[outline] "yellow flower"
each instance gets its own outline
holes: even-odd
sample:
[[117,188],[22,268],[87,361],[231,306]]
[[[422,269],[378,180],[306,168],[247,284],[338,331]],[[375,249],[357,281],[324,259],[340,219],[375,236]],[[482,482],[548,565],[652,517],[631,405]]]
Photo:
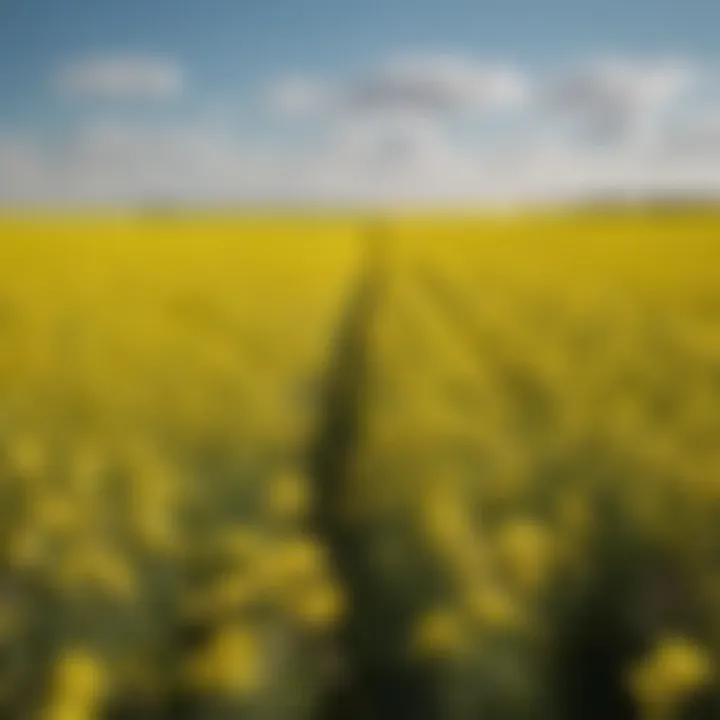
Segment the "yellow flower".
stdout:
[[268,511],[270,516],[279,520],[296,520],[304,517],[308,510],[310,503],[310,494],[307,480],[298,474],[285,472],[270,482],[268,490]]
[[265,672],[263,650],[260,640],[250,629],[240,626],[228,626],[220,630],[206,649],[193,659],[189,668],[190,681],[197,689],[207,692],[219,692],[234,695],[246,695],[254,692],[261,688],[265,681]]
[[61,560],[54,572],[63,587],[70,590],[93,588],[102,592],[113,598],[127,600],[133,599],[137,588],[135,574],[130,564],[118,553],[94,544],[92,539],[86,539],[83,547],[77,548]]
[[508,591],[496,586],[488,585],[479,588],[470,594],[467,604],[470,617],[482,627],[494,630],[511,629],[520,627],[524,621],[523,613],[517,602]]
[[136,578],[132,567],[128,561],[117,553],[105,552],[99,552],[94,556],[90,570],[97,584],[114,596],[126,599],[131,599],[135,596],[136,588]]
[[85,706],[85,704],[62,700],[56,702],[54,701],[48,706],[44,710],[41,716],[43,720],[96,720],[98,713],[94,708]]
[[299,537],[280,544],[278,548],[269,553],[260,572],[271,586],[271,590],[280,589],[292,584],[324,576],[327,568],[326,551],[322,544],[311,538]]
[[235,572],[222,576],[209,592],[202,594],[195,606],[195,611],[202,613],[222,613],[238,609],[257,595],[257,585],[244,573]]
[[530,592],[538,588],[545,578],[551,559],[551,540],[549,532],[543,525],[532,520],[518,519],[511,522],[501,529],[495,544],[496,556],[501,568],[511,582],[524,591]]
[[15,472],[28,479],[35,480],[41,478],[45,471],[47,463],[46,451],[45,448],[39,439],[31,435],[17,437],[8,450],[11,464]]
[[77,448],[71,460],[70,477],[73,488],[82,494],[94,493],[98,488],[104,469],[104,459],[98,446],[90,443],[85,443]]
[[46,540],[43,533],[32,527],[25,527],[14,534],[11,539],[8,546],[8,552],[9,558],[13,566],[26,569],[42,567],[45,558]]
[[460,548],[466,548],[475,544],[476,539],[474,531],[468,517],[466,507],[457,491],[449,487],[444,487],[440,484],[430,489],[429,494],[423,499],[423,520],[426,536],[440,552],[452,554]]
[[253,559],[262,553],[267,549],[267,542],[261,533],[255,530],[244,527],[236,527],[222,533],[217,542],[216,548],[218,553],[222,555],[226,554],[237,560],[244,560]]
[[149,550],[161,553],[169,553],[175,548],[178,542],[178,534],[175,516],[171,507],[159,506],[148,503],[137,508],[134,513],[133,522],[137,536]]
[[432,611],[421,617],[415,629],[413,640],[413,647],[420,656],[432,659],[451,656],[457,653],[464,646],[465,632],[458,614],[448,609],[440,609]]
[[81,649],[73,649],[63,653],[56,664],[53,688],[53,697],[62,703],[75,708],[81,708],[93,707],[102,700],[109,687],[109,679],[105,668],[98,658]]
[[559,499],[558,514],[558,520],[561,526],[575,539],[579,539],[585,536],[591,525],[592,521],[592,511],[588,499],[578,492],[567,491],[562,493]]
[[669,716],[678,705],[711,681],[714,671],[712,659],[702,647],[690,640],[680,637],[667,637],[659,642],[651,654],[631,668],[628,679],[630,687],[643,715],[648,720],[663,719]]
[[324,582],[302,593],[293,603],[292,612],[302,623],[313,629],[323,629],[328,628],[335,624],[342,615],[345,608],[344,598],[338,588],[330,583]]
[[82,519],[79,515],[77,507],[68,498],[56,496],[47,496],[38,500],[36,520],[38,526],[52,533],[59,533],[64,534],[69,533],[77,529]]

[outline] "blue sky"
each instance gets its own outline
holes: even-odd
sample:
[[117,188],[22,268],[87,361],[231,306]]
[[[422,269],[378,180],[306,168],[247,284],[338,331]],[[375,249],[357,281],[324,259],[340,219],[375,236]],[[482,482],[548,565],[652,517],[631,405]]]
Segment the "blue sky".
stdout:
[[[720,4],[714,0],[594,0],[587,2],[564,0],[365,0],[361,3],[337,0],[0,0],[0,134],[0,146],[15,166],[31,166],[38,176],[50,160],[37,157],[44,142],[68,158],[76,135],[96,123],[128,124],[137,132],[182,124],[193,128],[193,139],[203,132],[254,152],[264,143],[280,147],[307,144],[308,138],[322,146],[329,134],[344,136],[349,119],[356,123],[351,133],[359,134],[355,109],[338,119],[338,112],[315,112],[313,118],[289,117],[268,104],[268,93],[285,79],[300,76],[318,84],[331,84],[337,96],[345,85],[366,77],[375,85],[384,63],[397,56],[459,58],[459,62],[436,73],[432,61],[413,65],[411,88],[401,87],[401,93],[419,91],[418,67],[426,68],[435,92],[457,91],[459,81],[473,83],[469,69],[512,68],[530,83],[546,82],[610,58],[626,63],[643,62],[645,76],[628,69],[634,79],[609,92],[603,79],[604,97],[587,100],[580,114],[599,113],[606,125],[609,111],[618,114],[618,103],[630,103],[636,88],[656,81],[652,63],[688,63],[702,70],[701,95],[688,93],[681,107],[701,106],[706,115],[687,122],[706,128],[713,126]],[[420,142],[435,142],[438,127],[451,144],[493,137],[492,119],[434,114],[433,128],[417,132],[417,117],[410,123]],[[516,112],[514,126],[539,127],[546,123],[545,104],[529,113]],[[289,178],[290,171],[277,156],[264,162],[262,157],[253,161]],[[108,94],[96,84],[114,72],[124,90]],[[18,184],[11,173],[0,166],[0,178],[7,189]],[[23,153],[32,145],[32,163],[10,144],[20,135]],[[82,65],[95,67],[90,86]],[[622,108],[620,121],[626,126],[628,111]],[[75,79],[62,85],[63,73]],[[115,70],[108,70],[107,59],[115,63]],[[345,93],[351,97],[361,85]]]
[[165,54],[178,58],[190,69],[196,93],[219,92],[240,96],[279,73],[293,69],[322,72],[334,69],[356,68],[382,54],[404,47],[460,48],[486,56],[542,66],[606,52],[629,53],[672,53],[710,57],[717,53],[720,4],[712,0],[506,0],[351,0],[56,0],[3,0],[0,4],[0,87],[3,116],[17,107],[17,119],[27,122],[36,107],[52,111],[52,103],[44,92],[49,74],[57,64],[73,57],[106,52]]

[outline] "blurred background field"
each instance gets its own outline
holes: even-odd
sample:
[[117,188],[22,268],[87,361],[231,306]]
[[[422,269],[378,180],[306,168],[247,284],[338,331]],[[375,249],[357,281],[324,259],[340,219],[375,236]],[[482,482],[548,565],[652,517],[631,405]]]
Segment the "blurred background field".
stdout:
[[720,717],[720,218],[712,211],[679,210],[662,216],[636,211],[470,217],[396,215],[383,218],[192,215],[11,216],[0,219],[0,716],[11,718],[433,718],[689,720]]

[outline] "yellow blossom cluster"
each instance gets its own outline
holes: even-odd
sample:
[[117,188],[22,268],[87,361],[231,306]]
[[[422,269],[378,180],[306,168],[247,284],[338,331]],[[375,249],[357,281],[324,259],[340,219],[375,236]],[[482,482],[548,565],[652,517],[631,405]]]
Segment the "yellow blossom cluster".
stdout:
[[[720,716],[720,571],[720,219],[699,212],[663,215],[586,213],[475,219],[399,216],[378,227],[351,218],[66,216],[0,218],[0,561],[0,716],[87,720],[106,717],[314,718],[345,666],[361,679],[367,717],[419,717],[417,706],[401,706],[412,674],[428,720],[640,717],[644,720],[682,720]],[[381,262],[362,264],[369,231]]]

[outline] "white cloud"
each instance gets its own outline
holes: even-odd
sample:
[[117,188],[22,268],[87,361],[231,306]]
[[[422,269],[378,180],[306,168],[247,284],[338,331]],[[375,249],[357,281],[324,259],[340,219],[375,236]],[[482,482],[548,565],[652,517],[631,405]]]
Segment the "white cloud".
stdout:
[[184,75],[181,66],[173,59],[149,56],[124,56],[118,55],[90,57],[70,62],[58,68],[54,78],[56,88],[64,95],[104,98],[131,98],[166,99],[175,97],[182,93],[184,82]]
[[416,110],[422,112],[452,113],[462,111],[505,109],[518,106],[526,97],[525,80],[518,71],[502,65],[486,65],[461,57],[448,54],[417,55],[400,56],[385,63],[372,72],[339,90],[341,101],[352,110]]
[[358,80],[328,85],[300,76],[274,88],[276,105],[291,117],[318,114],[320,144],[288,151],[281,142],[259,146],[234,132],[230,116],[214,113],[195,121],[164,123],[86,122],[61,142],[43,143],[37,138],[0,131],[0,201],[130,203],[164,201],[255,201],[393,204],[439,202],[484,203],[571,199],[599,193],[720,192],[720,115],[695,115],[671,132],[658,123],[654,143],[625,142],[602,145],[583,144],[556,122],[560,110],[591,124],[609,117],[626,133],[661,116],[689,82],[677,65],[602,63],[566,76],[544,99],[551,100],[548,126],[547,105],[526,104],[523,127],[485,144],[470,145],[451,131],[457,113],[509,108],[528,99],[528,85],[516,76],[448,56],[394,58]]
[[12,201],[17,198],[30,198],[42,196],[42,186],[46,179],[46,165],[44,155],[36,142],[29,138],[19,134],[6,132],[0,136],[0,203],[3,199]]
[[156,202],[255,201],[388,204],[456,202],[490,204],[497,202],[571,199],[598,193],[648,193],[661,191],[720,192],[720,167],[713,157],[662,154],[619,147],[608,151],[584,149],[563,141],[525,143],[517,152],[505,146],[474,152],[454,141],[439,125],[419,119],[349,123],[338,125],[320,151],[285,153],[270,146],[262,148],[245,145],[229,133],[220,133],[201,124],[151,128],[116,124],[87,125],[63,146],[52,148],[19,136],[0,141],[0,197],[7,202],[131,203]]
[[200,125],[180,125],[152,129],[125,124],[103,123],[84,126],[61,146],[50,148],[26,138],[9,138],[0,145],[0,200],[12,203],[132,203],[176,201],[246,201],[376,203],[482,196],[483,165],[466,156],[437,126],[418,120],[406,122],[394,119],[386,123],[351,122],[337,126],[320,151],[283,153],[270,146],[262,148],[246,146],[230,134],[220,134]]
[[580,123],[581,128],[602,139],[629,139],[635,142],[646,140],[656,133],[664,112],[688,90],[696,78],[696,71],[689,63],[679,60],[644,60],[611,58],[602,60],[566,74],[548,89],[545,98],[548,107]]
[[[150,128],[138,125],[105,122],[85,125],[61,143],[50,147],[26,138],[14,138],[8,141],[5,153],[14,159],[14,167],[9,171],[4,163],[0,183],[5,200],[12,202],[75,202],[126,203],[222,199],[228,193],[234,197],[251,196],[254,190],[262,189],[262,165],[255,162],[251,150],[243,148],[233,139],[201,124],[191,125],[174,124]],[[25,178],[23,183],[14,182],[18,178]]]
[[720,158],[720,108],[713,108],[688,119],[675,128],[668,139],[668,146],[667,150],[675,156],[679,155],[687,157],[713,157],[717,162]]
[[[455,197],[482,195],[480,184],[483,176],[483,163],[456,145],[440,125],[421,118],[394,116],[389,118],[348,121],[337,126],[329,138],[323,154],[313,159],[316,169],[307,174],[314,179],[309,188],[313,194],[331,192],[345,201],[355,200],[375,203],[438,200]],[[324,184],[316,184],[319,178]]]
[[454,54],[429,53],[396,56],[356,76],[331,82],[318,79],[293,77],[282,80],[271,88],[270,97],[275,108],[287,114],[296,114],[298,110],[305,114],[399,114],[416,113],[443,116],[466,112],[483,112],[517,107],[526,100],[528,93],[527,84],[522,74],[509,66],[497,64],[486,64]]
[[315,114],[329,105],[328,89],[323,84],[316,80],[300,76],[294,76],[286,78],[271,86],[268,94],[270,103],[275,110],[289,117],[300,117]]

